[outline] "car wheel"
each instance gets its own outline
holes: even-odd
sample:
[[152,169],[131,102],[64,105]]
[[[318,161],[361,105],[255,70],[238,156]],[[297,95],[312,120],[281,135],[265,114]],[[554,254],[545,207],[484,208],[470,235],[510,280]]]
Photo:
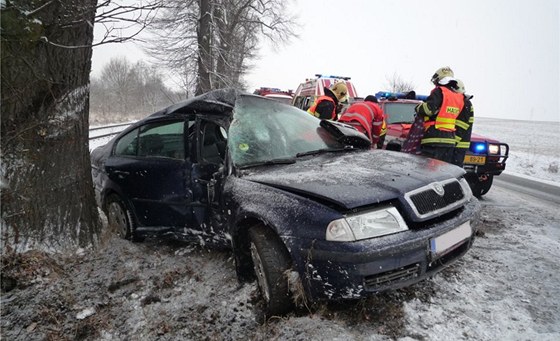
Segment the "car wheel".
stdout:
[[468,173],[465,177],[475,197],[479,198],[490,190],[493,182],[493,175],[488,175],[486,180],[482,181],[480,180],[478,175],[473,173]]
[[266,316],[282,315],[292,310],[293,304],[289,290],[288,279],[286,275],[287,271],[290,267],[291,262],[289,254],[282,241],[270,230],[262,226],[257,226],[250,229],[249,233],[250,237],[250,251],[258,284],[264,303],[264,311]]
[[133,240],[134,226],[131,214],[125,204],[118,195],[112,194],[107,200],[107,216],[109,227],[114,231],[122,238],[129,240]]
[[493,175],[488,175],[487,179],[484,181],[480,183],[481,187],[480,195],[482,196],[483,195],[487,193],[490,189],[492,185],[493,181]]

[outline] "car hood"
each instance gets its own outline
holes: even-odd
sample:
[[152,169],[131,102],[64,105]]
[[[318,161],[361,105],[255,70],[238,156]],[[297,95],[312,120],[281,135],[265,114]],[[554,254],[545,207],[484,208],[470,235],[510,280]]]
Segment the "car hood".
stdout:
[[405,193],[433,182],[459,177],[465,172],[462,168],[437,160],[404,153],[382,150],[369,150],[340,153],[324,154],[300,160],[293,164],[256,167],[243,171],[243,179],[272,186],[318,200],[330,202],[346,209],[350,209],[401,198]]

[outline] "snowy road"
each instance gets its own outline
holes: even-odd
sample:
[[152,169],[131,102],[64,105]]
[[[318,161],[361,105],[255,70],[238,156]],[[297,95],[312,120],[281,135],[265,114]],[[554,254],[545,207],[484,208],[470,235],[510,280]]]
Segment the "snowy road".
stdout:
[[420,335],[431,340],[469,339],[486,340],[560,340],[560,285],[559,281],[560,265],[560,217],[557,204],[504,188],[496,186],[481,200],[482,206],[480,230],[482,235],[477,239],[473,248],[456,267],[434,278],[435,292],[429,302],[413,301],[406,304],[408,330],[414,335]]
[[494,178],[494,186],[498,186],[503,188],[507,188],[513,191],[531,195],[544,200],[551,201],[560,205],[560,184],[556,182],[541,180],[519,174],[504,173],[499,176]]

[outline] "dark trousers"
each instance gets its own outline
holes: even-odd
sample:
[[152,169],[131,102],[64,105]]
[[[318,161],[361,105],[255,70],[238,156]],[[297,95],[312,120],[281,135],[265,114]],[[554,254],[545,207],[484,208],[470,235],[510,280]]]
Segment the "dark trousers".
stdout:
[[464,163],[465,153],[466,155],[467,148],[455,148],[453,152],[453,163],[458,166],[463,167]]
[[454,151],[455,147],[453,145],[447,146],[443,146],[421,145],[421,155],[433,158],[450,163],[453,163]]

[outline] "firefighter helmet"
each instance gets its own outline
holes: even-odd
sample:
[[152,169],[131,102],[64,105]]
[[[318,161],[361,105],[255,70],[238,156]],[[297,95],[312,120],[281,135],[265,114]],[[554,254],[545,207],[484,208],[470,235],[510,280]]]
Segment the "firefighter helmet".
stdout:
[[348,100],[348,90],[346,84],[343,82],[338,82],[331,86],[330,90],[334,93],[340,103]]
[[456,82],[456,86],[452,88],[455,92],[464,94],[465,93],[465,89],[464,84],[462,81],[457,79]]
[[437,70],[434,74],[431,79],[432,83],[437,84],[435,85],[439,84],[442,79],[448,77],[453,78],[454,74],[451,68],[447,66],[446,67],[442,67]]

